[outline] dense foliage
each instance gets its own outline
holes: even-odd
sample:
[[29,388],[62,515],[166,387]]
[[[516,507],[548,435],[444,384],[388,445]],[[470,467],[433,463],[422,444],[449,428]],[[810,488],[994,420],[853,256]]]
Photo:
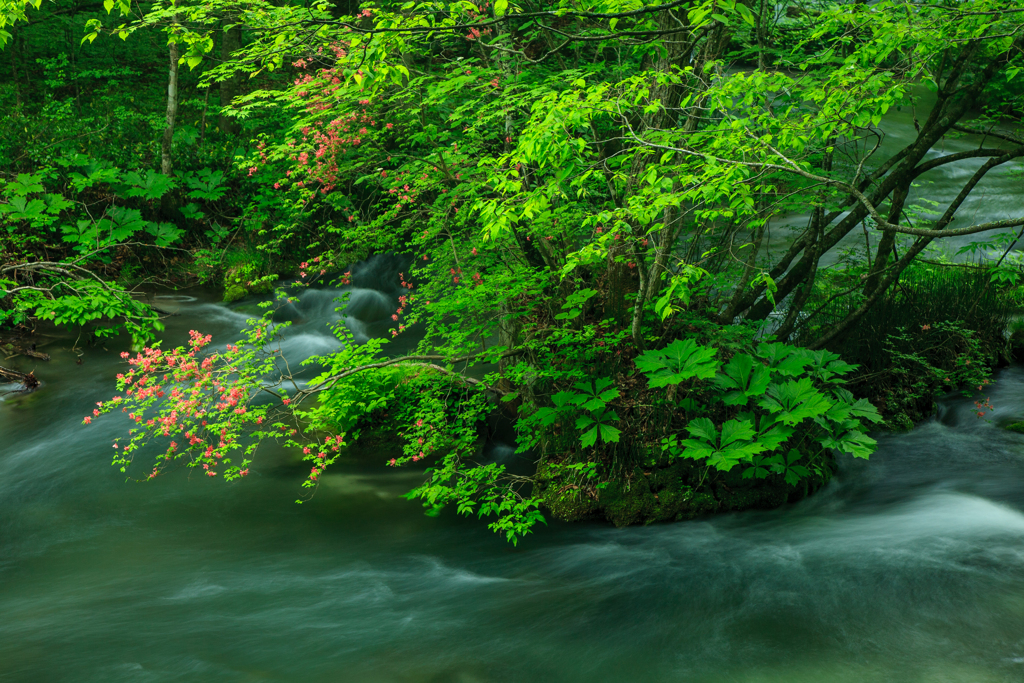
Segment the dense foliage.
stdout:
[[[852,379],[864,329],[904,372],[928,371],[916,395],[985,383],[981,347],[1005,314],[988,314],[1017,283],[1017,263],[1010,253],[1024,216],[971,225],[957,213],[988,172],[1024,157],[1024,144],[1010,124],[1019,113],[1023,8],[1004,0],[927,4],[896,0],[871,3],[686,1],[649,5],[621,0],[586,3],[445,2],[272,4],[258,1],[136,4],[111,0],[85,27],[94,45],[164,31],[169,42],[170,69],[160,173],[65,153],[5,182],[0,210],[8,235],[1,267],[10,322],[33,316],[76,325],[99,316],[128,321],[140,345],[149,340],[148,312],[99,273],[118,248],[190,249],[242,295],[290,272],[294,288],[348,280],[342,266],[385,251],[407,258],[390,336],[360,345],[339,325],[339,351],[308,361],[321,374],[302,384],[277,359],[274,342],[283,327],[269,311],[239,346],[208,356],[197,331],[192,347],[168,352],[143,347],[120,383],[121,396],[96,410],[124,409],[138,424],[116,459],[126,469],[151,437],[163,442],[151,477],[179,461],[231,479],[247,473],[260,440],[283,437],[312,463],[307,485],[314,487],[346,442],[386,424],[397,424],[405,447],[392,466],[427,466],[423,484],[411,492],[432,512],[452,503],[461,512],[494,517],[491,527],[515,541],[566,494],[599,502],[609,483],[621,490],[658,468],[672,468],[687,502],[761,480],[790,490],[828,480],[837,450],[866,458],[875,444],[865,432],[881,417]],[[930,281],[926,271],[951,261],[942,241],[987,232],[975,251],[1005,250],[994,266],[980,267],[984,325],[955,327],[958,311],[929,313],[927,321],[878,322],[877,312],[908,305],[907,283]],[[225,87],[234,100],[218,135],[237,138],[232,166],[216,169],[176,162],[177,64],[202,73],[200,85]],[[497,410],[515,418],[519,450],[537,462],[530,473],[480,459],[480,423]],[[913,189],[930,170],[962,162],[963,189],[947,206],[916,205]],[[911,140],[883,144],[882,116],[927,102]],[[223,263],[231,231],[242,231],[235,248],[260,257],[234,269]],[[983,133],[977,149],[935,155],[944,139]],[[419,347],[414,355],[390,356],[387,343],[398,335],[416,335]],[[6,1],[9,22],[26,4]],[[850,251],[839,269],[831,266],[841,246]],[[60,257],[40,257],[58,240]]]

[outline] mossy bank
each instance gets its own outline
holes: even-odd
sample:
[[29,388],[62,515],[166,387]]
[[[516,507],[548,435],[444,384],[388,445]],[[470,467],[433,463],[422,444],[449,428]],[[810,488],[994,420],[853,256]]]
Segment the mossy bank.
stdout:
[[564,521],[605,520],[619,527],[664,522],[683,521],[710,514],[753,509],[772,509],[801,499],[820,489],[830,478],[830,473],[801,480],[795,487],[788,484],[781,475],[770,474],[765,479],[745,478],[737,471],[706,474],[689,462],[678,461],[672,464],[647,467],[638,466],[611,481],[594,484],[567,477],[562,468],[540,465],[536,478],[536,490],[546,509],[555,517]]

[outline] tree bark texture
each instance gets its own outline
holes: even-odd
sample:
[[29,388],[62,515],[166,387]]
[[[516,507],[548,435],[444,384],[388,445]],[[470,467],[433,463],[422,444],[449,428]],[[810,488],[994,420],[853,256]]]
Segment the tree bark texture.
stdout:
[[[220,82],[220,103],[219,128],[222,133],[236,136],[241,128],[236,118],[225,115],[225,110],[239,93],[240,87],[240,76],[236,73],[230,77]],[[235,20],[232,16],[225,19],[221,39],[221,59],[223,63],[230,60],[232,53],[241,48],[242,44],[242,30],[240,25],[231,23]]]
[[166,176],[170,175],[173,167],[172,148],[173,137],[178,106],[178,69],[179,53],[178,46],[172,34],[172,40],[169,44],[169,68],[167,94],[166,125],[163,135],[161,153],[161,173]]

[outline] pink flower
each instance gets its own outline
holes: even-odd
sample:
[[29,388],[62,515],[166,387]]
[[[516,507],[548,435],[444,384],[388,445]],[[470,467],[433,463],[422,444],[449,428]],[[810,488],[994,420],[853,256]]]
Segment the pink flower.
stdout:
[[92,418],[87,416],[87,417],[84,418],[84,423],[86,424],[90,424],[92,420]]
[[287,406],[288,405],[290,404],[290,399],[283,399],[283,404]]

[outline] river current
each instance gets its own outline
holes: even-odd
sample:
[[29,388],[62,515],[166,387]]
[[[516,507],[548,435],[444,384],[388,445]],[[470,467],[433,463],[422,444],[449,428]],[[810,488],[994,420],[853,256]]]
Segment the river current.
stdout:
[[[15,367],[36,370],[44,385],[35,394],[0,397],[0,680],[25,682],[310,681],[365,683],[590,682],[1016,682],[1024,679],[1024,437],[1000,429],[1000,422],[1024,416],[1024,368],[1003,369],[990,395],[996,410],[983,420],[974,415],[972,399],[945,399],[939,415],[905,435],[881,435],[879,452],[869,461],[842,461],[842,472],[821,494],[786,508],[641,528],[552,522],[514,548],[473,520],[448,514],[428,519],[418,504],[400,497],[415,483],[415,473],[383,467],[384,454],[369,453],[333,468],[312,500],[297,506],[303,470],[285,453],[267,451],[245,481],[227,484],[181,470],[148,483],[129,481],[110,464],[112,439],[124,426],[113,416],[82,426],[95,401],[111,397],[123,342],[87,348],[78,364],[72,338],[53,337],[44,349],[54,357],[49,364],[22,361]],[[167,343],[182,343],[191,327],[214,335],[214,344],[231,343],[251,308],[223,306],[193,292],[159,301],[180,314],[168,319]],[[310,291],[296,305],[283,350],[294,359],[335,347],[325,323],[337,319],[333,291]],[[358,336],[378,334],[373,322],[390,311],[393,293],[377,282],[354,289],[349,325]],[[492,443],[494,457],[511,457],[507,443]]]

